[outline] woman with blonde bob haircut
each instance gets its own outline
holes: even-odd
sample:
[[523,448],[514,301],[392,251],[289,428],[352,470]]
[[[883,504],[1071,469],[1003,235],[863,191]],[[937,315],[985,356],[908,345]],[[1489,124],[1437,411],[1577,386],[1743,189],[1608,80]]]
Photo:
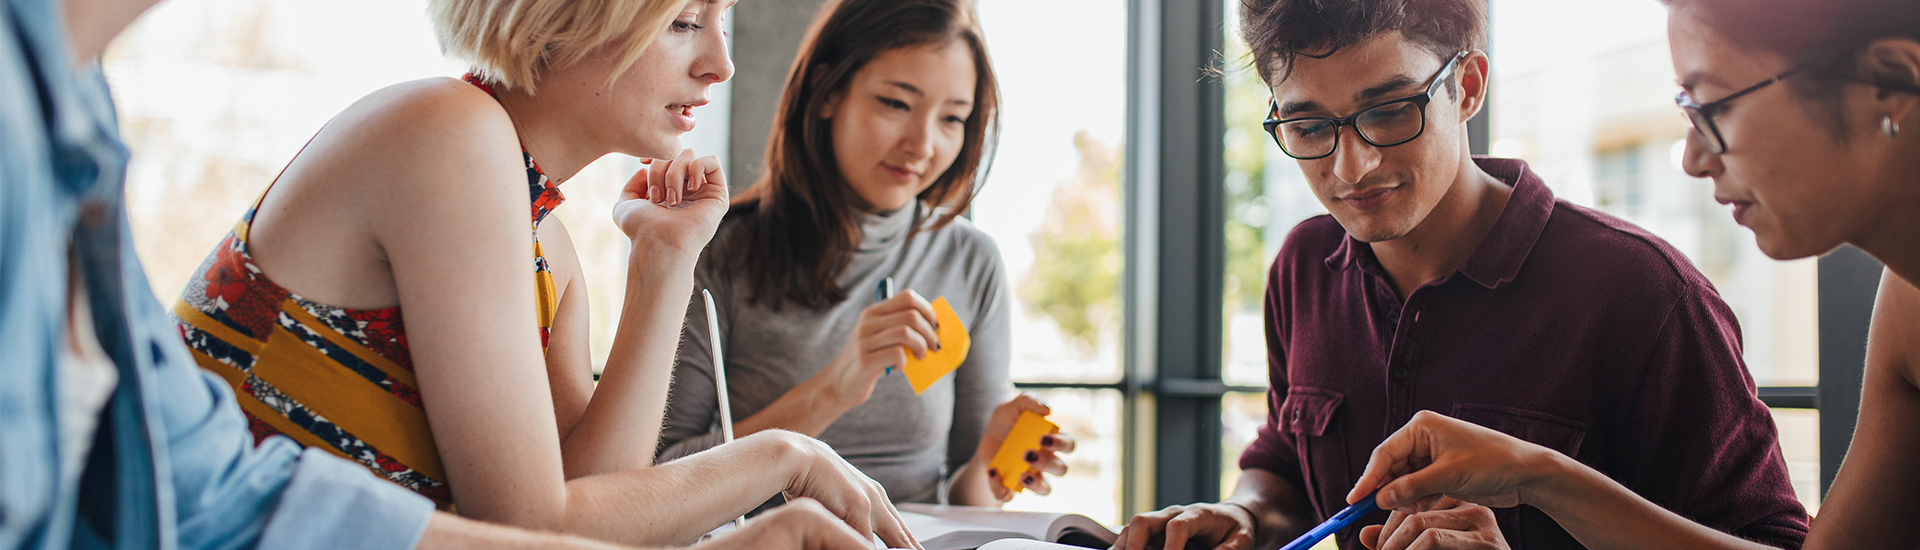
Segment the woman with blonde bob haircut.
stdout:
[[[231,383],[258,439],[277,435],[360,462],[378,474],[467,517],[630,544],[685,544],[778,493],[817,499],[717,542],[746,547],[862,547],[870,534],[895,547],[915,546],[881,488],[818,441],[789,432],[767,432],[667,466],[652,467],[685,298],[693,289],[693,267],[728,206],[727,186],[717,160],[682,149],[678,136],[694,128],[693,108],[705,104],[707,88],[733,74],[720,25],[727,0],[432,0],[428,9],[444,51],[473,67],[464,79],[430,78],[397,84],[365,96],[322,127],[201,266],[174,310],[200,365]],[[624,303],[604,374],[595,385],[588,350],[587,288],[567,229],[546,215],[564,199],[557,186],[609,152],[653,160],[627,184],[611,216],[631,242]]]

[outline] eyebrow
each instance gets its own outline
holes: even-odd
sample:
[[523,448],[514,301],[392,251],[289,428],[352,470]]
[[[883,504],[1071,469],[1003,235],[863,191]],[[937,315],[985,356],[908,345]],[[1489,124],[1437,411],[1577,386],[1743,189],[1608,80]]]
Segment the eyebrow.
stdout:
[[1710,74],[1700,71],[1691,71],[1678,80],[1680,87],[1690,91],[1696,86],[1703,83],[1717,84],[1721,84],[1717,78]]
[[[885,81],[884,84],[899,88],[911,93],[922,97],[926,96],[925,92],[913,85],[902,81]],[[971,101],[966,99],[953,99],[948,101],[949,104],[961,106],[971,106]]]
[[[1377,85],[1362,90],[1354,95],[1354,101],[1359,102],[1374,99],[1391,92],[1419,84],[1420,82],[1407,75],[1396,75]],[[1324,110],[1322,106],[1316,102],[1310,101],[1283,103],[1278,113],[1280,118],[1287,118],[1297,113]]]

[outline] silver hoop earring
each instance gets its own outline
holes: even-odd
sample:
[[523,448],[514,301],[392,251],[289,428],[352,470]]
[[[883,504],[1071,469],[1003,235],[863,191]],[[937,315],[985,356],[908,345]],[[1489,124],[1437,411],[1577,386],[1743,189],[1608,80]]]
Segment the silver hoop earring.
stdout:
[[1881,127],[1884,133],[1890,138],[1897,137],[1900,130],[1899,125],[1892,119],[1890,115],[1883,116]]

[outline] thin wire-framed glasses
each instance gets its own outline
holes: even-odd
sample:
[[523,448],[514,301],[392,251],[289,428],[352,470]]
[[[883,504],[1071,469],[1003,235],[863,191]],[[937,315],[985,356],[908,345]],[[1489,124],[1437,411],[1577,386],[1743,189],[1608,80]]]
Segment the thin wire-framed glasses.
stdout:
[[1337,149],[1341,126],[1353,126],[1360,138],[1375,147],[1391,147],[1409,142],[1423,134],[1425,123],[1424,108],[1438,91],[1442,83],[1447,82],[1458,63],[1469,55],[1470,51],[1461,51],[1454,56],[1430,79],[1424,92],[1366,107],[1345,117],[1308,117],[1280,119],[1277,100],[1271,101],[1268,116],[1262,126],[1286,155],[1301,160],[1311,160],[1327,157]]
[[1712,117],[1731,101],[1769,86],[1813,65],[1813,62],[1805,62],[1790,68],[1770,78],[1716,100],[1703,104],[1696,102],[1688,91],[1682,90],[1676,94],[1675,101],[1695,131],[1703,137],[1710,150],[1715,154],[1725,154],[1728,148],[1723,137]]

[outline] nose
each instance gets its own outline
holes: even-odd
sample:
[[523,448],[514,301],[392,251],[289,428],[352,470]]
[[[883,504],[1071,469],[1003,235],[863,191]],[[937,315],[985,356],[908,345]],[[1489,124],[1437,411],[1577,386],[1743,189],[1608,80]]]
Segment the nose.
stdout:
[[918,118],[918,123],[911,124],[902,135],[898,145],[901,150],[909,155],[911,160],[916,161],[932,157],[934,153],[934,141],[933,137],[938,131],[937,126],[940,122],[938,114],[929,112],[924,116]]
[[719,83],[730,79],[734,72],[735,68],[730,56],[725,34],[717,30],[704,33],[699,45],[699,50],[691,71],[694,77],[714,83]]
[[1699,178],[1706,178],[1714,176],[1724,168],[1721,162],[1720,155],[1713,153],[1707,142],[1707,138],[1696,129],[1690,129],[1686,134],[1685,143],[1681,159],[1681,168],[1687,175]]
[[1339,129],[1347,134],[1340,136],[1335,151],[1332,156],[1334,163],[1334,175],[1344,182],[1350,184],[1357,184],[1368,174],[1379,166],[1381,158],[1378,149],[1358,136],[1357,130],[1350,126]]

